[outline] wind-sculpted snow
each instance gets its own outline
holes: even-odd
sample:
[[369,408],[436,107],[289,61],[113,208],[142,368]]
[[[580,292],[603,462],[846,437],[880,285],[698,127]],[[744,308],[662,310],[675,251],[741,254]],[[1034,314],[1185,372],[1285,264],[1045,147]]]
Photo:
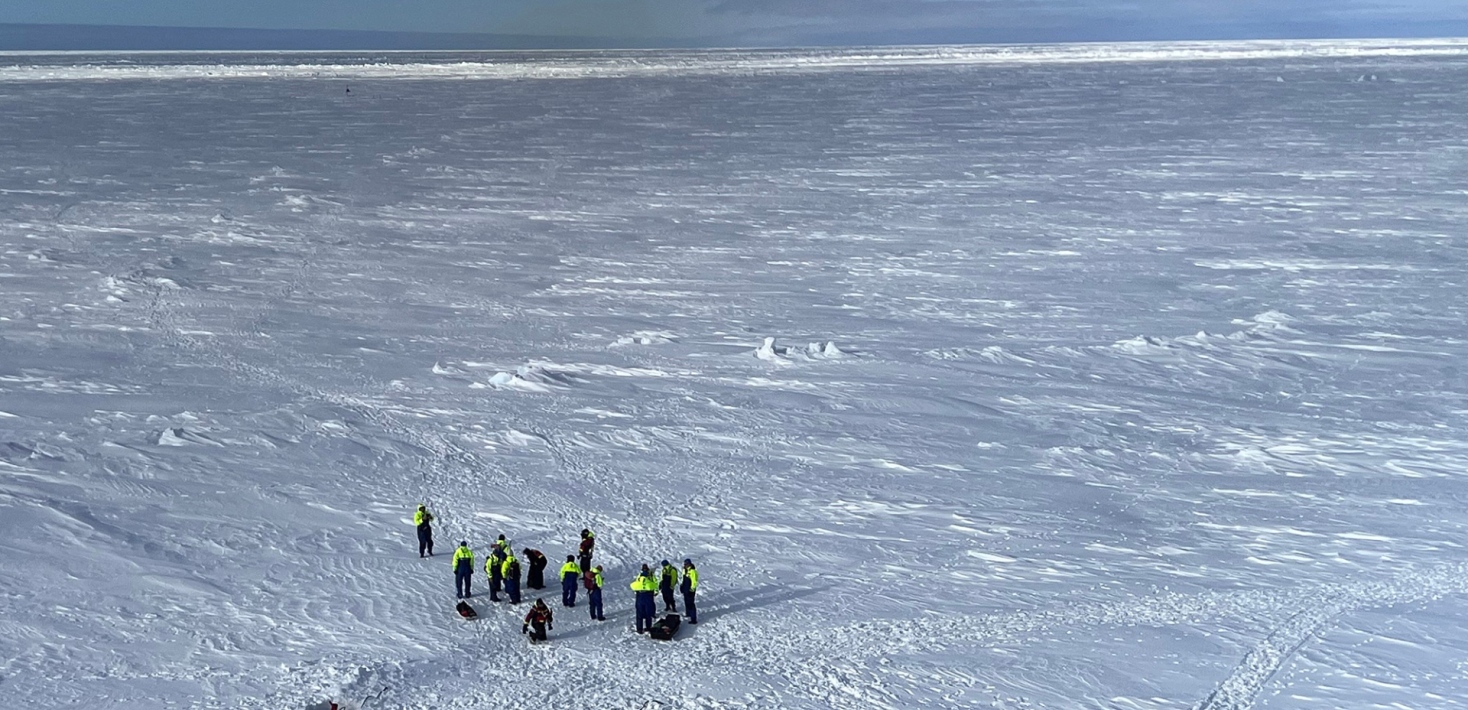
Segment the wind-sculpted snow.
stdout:
[[[64,55],[0,57],[0,687],[5,707],[208,708],[501,708],[1453,708],[1468,694],[1468,574],[1462,556],[1468,494],[1468,248],[1463,240],[1468,62],[1458,41],[651,53]],[[560,559],[589,525],[608,578],[606,623],[559,606],[551,644],[528,647],[516,613],[475,597],[482,618],[469,624],[453,613],[448,551],[463,538],[483,552],[498,533]],[[666,644],[633,635],[628,581],[641,562],[699,561],[701,622]],[[414,556],[411,510],[422,501],[438,516],[436,558]]]

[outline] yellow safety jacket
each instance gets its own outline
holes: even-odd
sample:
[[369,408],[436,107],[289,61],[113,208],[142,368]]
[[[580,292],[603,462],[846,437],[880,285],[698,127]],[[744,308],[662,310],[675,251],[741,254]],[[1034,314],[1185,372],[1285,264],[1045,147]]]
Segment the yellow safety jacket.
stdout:
[[474,558],[472,551],[467,547],[461,546],[455,551],[452,562],[456,569],[460,562],[466,560],[471,570],[472,570]]
[[641,574],[632,581],[630,587],[633,591],[640,592],[653,592],[657,591],[657,581],[649,574]]
[[582,571],[577,563],[573,561],[569,561],[564,563],[560,571],[560,574],[563,579],[568,573],[579,577]]
[[432,522],[433,516],[425,508],[421,507],[414,513],[414,524],[420,526]]

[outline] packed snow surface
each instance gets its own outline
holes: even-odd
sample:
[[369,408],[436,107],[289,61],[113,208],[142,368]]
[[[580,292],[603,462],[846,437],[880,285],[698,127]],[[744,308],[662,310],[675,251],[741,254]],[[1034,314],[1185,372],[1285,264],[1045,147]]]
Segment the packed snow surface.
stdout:
[[[1102,46],[1060,48],[474,55],[9,55],[0,70],[0,705],[17,708],[315,708],[330,700],[372,708],[1451,708],[1468,696],[1468,125],[1468,44],[1425,42]],[[550,644],[528,647],[516,611],[477,597],[478,622],[454,615],[449,551],[461,537],[483,554],[498,533],[559,560],[589,525],[607,572],[607,623],[559,606]],[[666,644],[633,635],[629,579],[639,563],[690,557],[702,570],[701,622]],[[438,557],[417,558],[410,513],[422,501],[437,515]]]

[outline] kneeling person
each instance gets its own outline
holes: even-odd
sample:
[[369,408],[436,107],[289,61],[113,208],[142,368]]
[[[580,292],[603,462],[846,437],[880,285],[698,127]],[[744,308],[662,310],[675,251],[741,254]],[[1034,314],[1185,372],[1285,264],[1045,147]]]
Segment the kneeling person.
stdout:
[[553,614],[550,608],[546,606],[543,600],[538,598],[527,614],[522,625],[522,634],[529,633],[531,641],[547,641],[547,629],[553,629]]

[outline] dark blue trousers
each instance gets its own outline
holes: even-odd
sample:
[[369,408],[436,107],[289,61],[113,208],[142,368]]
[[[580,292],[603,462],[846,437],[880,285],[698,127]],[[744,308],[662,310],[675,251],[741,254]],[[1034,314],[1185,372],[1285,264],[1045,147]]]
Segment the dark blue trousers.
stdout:
[[458,598],[466,598],[471,597],[472,569],[457,569],[455,573],[456,594]]
[[520,586],[519,579],[514,577],[507,577],[503,579],[504,589],[509,598],[509,601],[513,604],[518,604],[520,601]]
[[695,602],[696,592],[690,591],[688,592],[683,592],[683,596],[685,608],[684,612],[690,623],[697,624],[697,614]]
[[593,589],[588,592],[589,601],[590,617],[594,620],[605,620],[603,610],[602,589]]
[[652,628],[656,611],[656,602],[655,593],[650,591],[638,591],[636,595],[636,625],[639,633]]
[[575,605],[578,582],[576,575],[568,574],[563,576],[562,582],[563,590],[563,606],[572,607]]
[[433,548],[432,531],[431,526],[425,524],[417,527],[417,533],[420,557],[424,557],[425,551],[430,557],[433,553]]

